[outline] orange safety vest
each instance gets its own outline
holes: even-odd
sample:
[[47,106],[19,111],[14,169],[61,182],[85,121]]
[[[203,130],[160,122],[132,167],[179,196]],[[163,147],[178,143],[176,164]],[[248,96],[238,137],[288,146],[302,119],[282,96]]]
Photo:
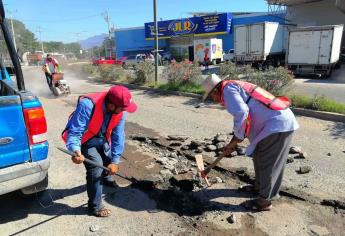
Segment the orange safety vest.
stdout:
[[[78,104],[82,98],[89,98],[94,105],[91,115],[90,121],[85,132],[82,137],[81,144],[85,143],[95,136],[98,135],[101,129],[104,119],[103,106],[107,92],[102,92],[98,93],[94,93],[79,97]],[[113,129],[118,125],[124,113],[122,112],[118,114],[113,114],[106,130],[106,138],[109,144],[111,142],[111,133]],[[67,142],[68,132],[68,127],[62,132],[62,138],[65,143]],[[74,115],[73,111],[69,119]]]
[[[282,110],[287,109],[290,105],[291,104],[290,100],[286,97],[276,97],[267,91],[258,86],[248,82],[236,80],[225,80],[221,82],[221,88],[222,94],[221,101],[224,105],[223,91],[226,85],[234,83],[238,85],[249,95],[249,99],[245,102],[248,103],[251,98],[253,98],[258,101],[260,102],[270,109],[275,110]],[[245,131],[246,137],[249,135],[251,122],[251,118],[249,114],[246,120],[246,126]]]

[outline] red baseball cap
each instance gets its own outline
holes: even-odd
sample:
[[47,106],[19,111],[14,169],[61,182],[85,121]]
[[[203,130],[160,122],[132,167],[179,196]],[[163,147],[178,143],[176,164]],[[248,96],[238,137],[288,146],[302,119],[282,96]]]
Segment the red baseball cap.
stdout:
[[120,107],[124,108],[124,111],[126,111],[130,113],[134,113],[137,109],[137,105],[132,101],[132,96],[130,92],[126,87],[119,85],[115,86],[112,86],[109,90],[107,94],[107,97],[111,103],[118,107]]

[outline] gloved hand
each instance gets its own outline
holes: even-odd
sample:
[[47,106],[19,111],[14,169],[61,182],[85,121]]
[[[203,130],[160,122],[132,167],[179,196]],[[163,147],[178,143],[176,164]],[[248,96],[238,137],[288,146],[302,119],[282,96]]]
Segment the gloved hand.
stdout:
[[117,173],[119,169],[118,165],[116,164],[110,164],[106,167],[110,170],[108,174],[111,175],[115,175],[115,173]]
[[83,155],[82,156],[81,151],[77,150],[76,152],[75,150],[75,156],[72,157],[72,161],[76,164],[80,164],[83,163],[84,159],[85,159]]

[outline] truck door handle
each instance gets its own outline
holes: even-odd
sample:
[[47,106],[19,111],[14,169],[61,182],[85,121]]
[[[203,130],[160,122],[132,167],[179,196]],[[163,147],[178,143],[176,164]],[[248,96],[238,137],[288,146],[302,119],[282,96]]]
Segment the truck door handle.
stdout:
[[10,143],[14,141],[15,140],[11,137],[2,137],[4,138],[0,138],[0,145],[5,145]]

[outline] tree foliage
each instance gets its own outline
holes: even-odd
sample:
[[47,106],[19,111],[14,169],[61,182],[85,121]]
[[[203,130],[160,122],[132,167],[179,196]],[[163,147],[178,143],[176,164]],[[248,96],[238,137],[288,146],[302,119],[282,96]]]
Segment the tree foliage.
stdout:
[[[41,44],[37,38],[35,34],[26,28],[25,24],[18,20],[13,20],[13,26],[15,34],[17,48],[20,54],[27,52],[41,51]],[[71,53],[73,53],[76,55],[80,54],[81,47],[79,43],[66,43],[55,41],[51,41],[49,42],[43,42],[45,52]],[[11,35],[13,35],[11,24],[11,20],[6,19],[9,30],[10,28]]]

